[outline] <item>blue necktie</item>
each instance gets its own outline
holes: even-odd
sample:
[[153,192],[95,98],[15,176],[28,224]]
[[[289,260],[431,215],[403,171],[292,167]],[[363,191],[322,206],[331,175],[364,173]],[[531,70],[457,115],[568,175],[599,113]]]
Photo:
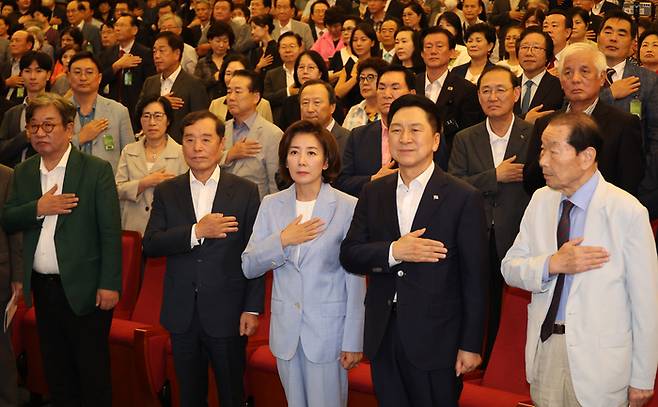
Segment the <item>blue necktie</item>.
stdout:
[[521,113],[525,116],[529,109],[531,99],[531,95],[532,87],[534,83],[530,80],[527,80],[524,86],[525,86],[525,93],[522,100],[521,105]]

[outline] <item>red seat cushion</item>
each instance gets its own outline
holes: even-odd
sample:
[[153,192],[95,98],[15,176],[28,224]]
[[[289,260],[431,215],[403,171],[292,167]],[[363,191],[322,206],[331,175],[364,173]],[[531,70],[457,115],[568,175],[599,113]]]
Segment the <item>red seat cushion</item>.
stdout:
[[120,299],[115,308],[113,318],[130,319],[137,300],[141,278],[141,270],[142,248],[141,237],[139,233],[134,231],[122,231],[122,289]]

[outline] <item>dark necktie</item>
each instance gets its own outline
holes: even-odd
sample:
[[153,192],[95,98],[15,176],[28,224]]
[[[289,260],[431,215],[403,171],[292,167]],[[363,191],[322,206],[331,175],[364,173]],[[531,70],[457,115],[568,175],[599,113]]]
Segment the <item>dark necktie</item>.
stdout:
[[[559,306],[561,296],[564,285],[565,274],[561,273],[558,276],[554,292],[546,317],[542,324],[540,333],[540,337],[543,343],[552,335],[555,322]],[[557,233],[557,244],[558,250],[563,244],[569,240],[570,228],[570,213],[574,205],[573,203],[568,200],[564,200],[562,213],[558,224]]]
[[613,76],[615,75],[616,71],[612,68],[607,68],[606,71],[606,87],[609,87],[613,82]]

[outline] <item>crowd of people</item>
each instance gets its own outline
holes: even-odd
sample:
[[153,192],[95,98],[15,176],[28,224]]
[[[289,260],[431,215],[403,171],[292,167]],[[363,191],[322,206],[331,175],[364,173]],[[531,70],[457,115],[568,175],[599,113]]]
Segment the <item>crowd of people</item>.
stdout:
[[[658,261],[649,219],[658,218],[658,28],[651,17],[614,0],[313,0],[194,0],[188,1],[79,0],[3,1],[0,13],[0,193],[5,201],[0,248],[6,288],[0,286],[0,306],[16,294],[35,306],[44,370],[54,405],[111,406],[108,331],[121,288],[121,229],[140,232],[145,255],[168,258],[160,322],[169,331],[182,406],[205,405],[208,363],[214,368],[221,406],[244,405],[245,339],[256,331],[265,301],[271,301],[270,347],[290,406],[346,406],[348,390],[347,371],[368,357],[376,396],[381,406],[457,406],[461,376],[486,364],[496,338],[505,284],[533,292],[528,314],[527,377],[536,406],[641,406],[651,398],[658,362]],[[2,333],[0,402],[16,406],[16,376],[7,333]],[[265,299],[264,274],[273,270],[272,298]]]

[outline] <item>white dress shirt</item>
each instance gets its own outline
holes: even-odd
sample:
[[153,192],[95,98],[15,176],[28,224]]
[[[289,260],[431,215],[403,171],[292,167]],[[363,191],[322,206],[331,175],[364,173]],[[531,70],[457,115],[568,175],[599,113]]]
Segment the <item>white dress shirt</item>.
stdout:
[[[595,98],[597,99],[582,112],[590,117],[597,104],[599,100],[599,98]],[[567,105],[566,112],[570,112],[571,110],[571,103],[570,103]]]
[[[307,201],[302,201],[296,200],[296,216],[302,216],[300,223],[304,223],[310,220],[312,216],[315,204],[317,200]],[[295,253],[294,254],[296,262],[298,263],[301,250],[301,246],[310,242],[304,242],[306,243],[297,244],[294,248]]]
[[[217,165],[212,174],[205,184],[200,181],[196,178],[191,170],[189,171],[190,187],[195,214],[197,222],[201,220],[205,216],[210,213],[211,213],[218,185],[220,174],[220,167]],[[204,239],[198,239],[196,233],[196,224],[192,226],[190,243],[192,248],[203,243]]]
[[611,68],[615,70],[615,72],[612,77],[613,82],[623,79],[623,75],[625,67],[627,61],[625,58],[623,61],[618,64],[614,66],[610,67]]
[[[55,231],[58,219],[58,215],[44,215],[38,242],[35,251],[33,263],[33,269],[37,272],[43,274],[59,274],[59,269],[57,259],[57,253],[55,243]],[[42,193],[49,191],[53,186],[57,185],[57,189],[54,194],[61,195],[64,181],[67,164],[71,150],[71,145],[69,144],[68,148],[58,163],[52,170],[48,171],[45,166],[42,157],[40,161],[40,180]]]
[[286,75],[286,90],[287,96],[291,96],[290,93],[290,87],[295,84],[294,77],[294,69],[288,70],[288,69],[285,65],[282,65],[284,71]]
[[436,103],[448,73],[447,68],[442,75],[434,81],[432,82],[427,75],[427,71],[425,77],[425,96],[432,100],[432,101]]
[[[403,236],[411,232],[411,228],[421,199],[428,182],[434,172],[435,166],[433,160],[426,170],[409,183],[408,188],[404,183],[400,174],[398,172],[398,179],[396,193],[397,212],[399,225],[400,235]],[[392,267],[402,262],[397,260],[393,256],[392,247],[392,243],[389,248],[389,266]]]
[[119,49],[120,51],[123,50],[125,54],[130,54],[131,52],[132,46],[133,46],[135,41],[133,40],[125,47],[121,47],[121,45],[119,45]]
[[498,136],[492,129],[490,125],[489,118],[485,119],[485,124],[489,137],[490,145],[494,164],[494,168],[498,166],[502,163],[510,137],[511,132],[515,119],[513,114],[512,116],[512,120],[504,136],[502,137]]
[[165,78],[164,79],[161,75],[161,86],[160,95],[163,96],[168,94],[171,93],[172,88],[175,81],[180,73],[182,69],[181,65],[179,64],[177,68],[169,77]]
[[523,72],[521,83],[521,95],[519,100],[523,100],[526,90],[526,83],[529,79],[533,84],[530,94],[530,102],[531,104],[535,95],[540,83],[547,71],[544,69],[542,72],[536,75],[531,79],[527,77],[527,75]]

